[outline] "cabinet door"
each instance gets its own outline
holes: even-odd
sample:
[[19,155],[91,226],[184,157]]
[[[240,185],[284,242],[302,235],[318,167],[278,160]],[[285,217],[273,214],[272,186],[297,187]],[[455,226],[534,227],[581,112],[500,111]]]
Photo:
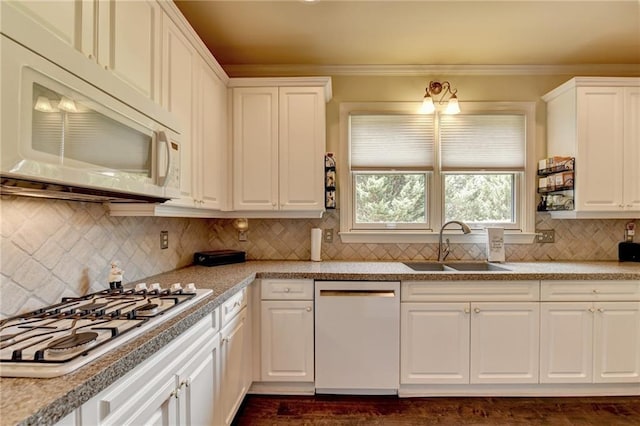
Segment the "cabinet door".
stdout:
[[83,27],[87,24],[89,32],[93,33],[94,26],[93,19],[93,1],[72,0],[55,1],[27,1],[7,0],[14,6],[20,9],[61,40],[72,47],[79,49],[82,42]]
[[469,384],[469,340],[470,326],[469,303],[401,303],[401,369],[400,384],[423,384],[427,383],[448,384]]
[[577,210],[594,211],[620,211],[623,205],[623,88],[617,87],[580,87],[577,91],[577,125],[576,179],[576,188],[575,201]]
[[247,355],[248,351],[247,342],[248,342],[246,317],[247,309],[245,308],[232,320],[222,330],[220,334],[221,340],[221,395],[220,395],[223,425],[230,425],[247,391],[248,386],[247,379],[248,359]]
[[261,301],[261,370],[261,381],[313,382],[314,378],[314,324],[313,301]]
[[618,383],[629,382],[640,383],[640,302],[595,302],[594,346],[595,350],[594,359],[594,382],[599,383]]
[[178,416],[176,390],[176,379],[173,378],[160,384],[148,398],[140,399],[139,404],[134,416],[118,417],[108,419],[108,421],[100,424],[111,425],[123,425],[125,424],[136,425],[140,424],[158,426],[168,426],[178,424]]
[[326,143],[325,130],[325,107],[324,88],[304,87],[280,87],[279,92],[279,174],[280,178],[279,187],[279,209],[284,210],[324,210],[324,156]]
[[472,303],[471,338],[470,383],[538,383],[539,337],[539,303],[529,302],[514,302],[492,303]]
[[541,303],[540,342],[540,383],[592,383],[593,349],[593,331],[594,309],[591,302],[558,302],[556,303]]
[[624,168],[624,205],[626,210],[631,210],[640,211],[640,88],[634,87],[629,87],[624,89]]
[[178,372],[179,382],[178,388],[179,406],[179,423],[183,425],[211,425],[220,424],[217,416],[220,412],[219,402],[220,360],[220,338],[218,333],[211,342],[205,342],[205,346],[189,360],[182,370]]
[[234,210],[276,210],[278,202],[278,88],[234,88],[233,93],[233,197]]
[[186,38],[169,18],[165,17],[163,21],[163,64],[162,105],[177,117],[181,126],[179,130],[181,143],[180,150],[180,189],[181,199],[168,201],[172,204],[193,206],[192,196],[193,190],[193,172],[192,161],[193,149],[192,120],[194,116],[194,104],[193,99],[195,74],[194,70],[197,54]]
[[[98,3],[97,26],[97,59],[99,64],[111,72],[148,98],[159,101],[160,53],[160,35],[161,9],[155,0],[128,1],[102,0]],[[83,45],[86,46],[90,43],[85,39]]]
[[197,124],[198,131],[195,136],[197,148],[194,152],[194,168],[196,172],[195,181],[198,207],[203,207],[213,209],[223,209],[223,200],[225,195],[227,166],[227,91],[225,85],[202,59],[200,60],[198,86],[196,93],[199,98],[198,103]]

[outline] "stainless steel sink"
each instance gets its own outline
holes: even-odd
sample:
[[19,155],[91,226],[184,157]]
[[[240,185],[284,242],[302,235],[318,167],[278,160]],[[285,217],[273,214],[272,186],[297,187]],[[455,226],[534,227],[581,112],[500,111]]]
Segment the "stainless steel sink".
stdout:
[[510,271],[510,269],[487,262],[455,262],[451,263],[448,263],[443,266],[453,269],[457,271]]
[[443,263],[427,261],[422,262],[417,261],[415,262],[402,262],[407,266],[415,271],[427,272],[432,271],[460,272],[485,271],[510,271],[510,269],[487,262],[459,262]]
[[407,266],[416,271],[454,271],[442,263],[436,262],[430,262],[426,261],[424,262],[402,262]]

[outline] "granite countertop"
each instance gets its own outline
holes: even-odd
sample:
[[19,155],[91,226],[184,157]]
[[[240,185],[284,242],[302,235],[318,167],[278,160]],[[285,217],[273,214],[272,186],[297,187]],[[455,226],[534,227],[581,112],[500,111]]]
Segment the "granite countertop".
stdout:
[[551,262],[505,263],[501,265],[511,270],[507,272],[416,272],[400,262],[362,262],[340,261],[319,262],[301,261],[250,261],[246,263],[214,267],[192,266],[153,276],[139,282],[170,284],[176,282],[187,283],[194,282],[199,287],[213,290],[210,296],[153,329],[72,373],[55,378],[45,379],[19,378],[0,378],[0,426],[19,424],[51,424],[59,420],[141,363],[213,310],[237,291],[259,278],[338,280],[428,280],[437,281],[482,280],[640,280],[640,263],[598,262]]

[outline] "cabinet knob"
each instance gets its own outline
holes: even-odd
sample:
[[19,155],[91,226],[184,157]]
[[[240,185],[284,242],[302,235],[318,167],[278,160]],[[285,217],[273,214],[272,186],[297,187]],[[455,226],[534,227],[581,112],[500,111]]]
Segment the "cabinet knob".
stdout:
[[470,312],[470,308],[465,308],[464,311],[464,313],[469,314]]
[[477,306],[474,310],[475,313],[479,313],[481,312],[480,308],[477,308]]
[[592,306],[590,309],[589,307],[589,312],[593,313],[594,311],[595,313],[595,310]]
[[604,309],[602,308],[598,308],[598,312],[603,313],[604,311]]
[[623,208],[625,206],[623,204],[619,204],[618,206],[619,208]]
[[634,205],[631,204],[627,204],[626,207],[630,208]]
[[311,307],[307,307],[306,310],[307,312],[311,312],[312,310],[312,308]]
[[289,289],[288,287],[284,289],[285,294],[286,293],[289,293],[290,291],[290,287]]
[[273,202],[272,205],[274,208],[277,206],[277,203]]
[[593,293],[596,294],[599,292],[598,289],[593,289]]

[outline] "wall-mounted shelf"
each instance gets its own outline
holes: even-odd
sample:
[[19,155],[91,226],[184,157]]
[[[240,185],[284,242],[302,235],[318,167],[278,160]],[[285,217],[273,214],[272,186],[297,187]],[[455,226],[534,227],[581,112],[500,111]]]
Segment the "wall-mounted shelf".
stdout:
[[538,178],[538,193],[542,195],[537,211],[565,211],[574,209],[574,176],[575,158],[571,157],[553,157],[539,161]]

